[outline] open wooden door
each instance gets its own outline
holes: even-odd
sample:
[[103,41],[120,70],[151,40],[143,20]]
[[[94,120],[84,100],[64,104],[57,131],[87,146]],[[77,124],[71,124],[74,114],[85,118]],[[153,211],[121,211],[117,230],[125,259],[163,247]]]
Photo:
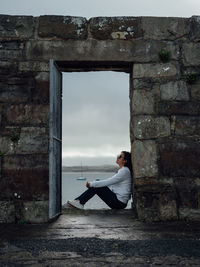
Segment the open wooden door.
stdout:
[[50,60],[50,110],[49,127],[50,131],[49,150],[49,220],[57,216],[61,213],[62,205],[62,200],[61,196],[62,188],[61,189],[62,181],[62,74],[59,70],[56,64],[53,60]]

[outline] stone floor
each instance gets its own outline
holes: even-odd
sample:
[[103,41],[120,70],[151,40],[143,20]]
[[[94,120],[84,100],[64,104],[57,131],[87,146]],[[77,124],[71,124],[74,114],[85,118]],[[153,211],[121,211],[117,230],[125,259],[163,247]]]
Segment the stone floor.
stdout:
[[56,221],[46,224],[35,225],[26,224],[16,225],[12,224],[8,225],[0,224],[0,266],[40,266],[119,266],[200,266],[200,227],[199,223],[176,222],[158,223],[143,223],[138,221],[133,214],[131,210],[115,211],[108,210],[100,211],[88,211],[68,211],[61,215]]

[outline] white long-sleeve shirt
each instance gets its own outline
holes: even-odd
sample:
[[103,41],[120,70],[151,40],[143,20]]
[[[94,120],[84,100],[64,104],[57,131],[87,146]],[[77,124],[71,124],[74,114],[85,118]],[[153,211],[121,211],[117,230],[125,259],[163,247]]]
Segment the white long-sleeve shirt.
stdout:
[[126,205],[131,196],[131,175],[130,171],[128,167],[121,167],[115,175],[107,179],[106,179],[99,181],[94,181],[90,182],[90,187],[101,187],[108,186],[116,195],[119,201],[125,203]]

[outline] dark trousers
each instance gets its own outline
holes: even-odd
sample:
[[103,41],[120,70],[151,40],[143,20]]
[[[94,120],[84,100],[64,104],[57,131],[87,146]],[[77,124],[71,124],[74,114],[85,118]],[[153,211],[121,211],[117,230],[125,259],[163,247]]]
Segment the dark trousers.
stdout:
[[128,205],[118,200],[115,193],[111,191],[108,187],[101,187],[97,188],[91,187],[83,193],[78,197],[77,196],[76,200],[79,200],[82,205],[83,205],[96,194],[112,209],[123,209]]

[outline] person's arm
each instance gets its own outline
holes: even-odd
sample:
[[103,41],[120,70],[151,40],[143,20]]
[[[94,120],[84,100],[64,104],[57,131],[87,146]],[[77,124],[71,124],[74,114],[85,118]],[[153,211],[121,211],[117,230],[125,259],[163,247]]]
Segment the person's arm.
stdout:
[[120,169],[115,175],[107,179],[106,179],[99,181],[94,181],[90,182],[89,181],[90,187],[101,187],[108,186],[114,184],[115,184],[124,180],[125,180],[128,174],[126,169]]

